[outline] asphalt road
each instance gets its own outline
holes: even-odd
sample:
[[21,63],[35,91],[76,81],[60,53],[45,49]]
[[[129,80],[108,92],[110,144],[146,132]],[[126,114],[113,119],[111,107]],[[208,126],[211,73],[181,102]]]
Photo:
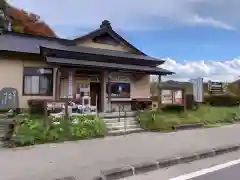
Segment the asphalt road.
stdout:
[[222,155],[212,158],[205,159],[186,164],[182,164],[170,167],[171,168],[162,169],[144,174],[139,175],[126,178],[123,180],[160,180],[158,179],[165,180],[238,180],[240,176],[240,152],[235,152],[233,153],[229,153],[225,155]]
[[211,173],[207,173],[209,174],[198,176],[200,177],[193,178],[190,180],[238,180],[240,176],[240,164],[238,164],[236,165],[219,170]]

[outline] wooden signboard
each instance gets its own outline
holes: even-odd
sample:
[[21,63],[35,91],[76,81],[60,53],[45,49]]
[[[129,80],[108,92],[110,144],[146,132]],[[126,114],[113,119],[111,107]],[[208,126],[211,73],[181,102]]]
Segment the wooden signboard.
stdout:
[[183,105],[184,103],[184,97],[183,92],[184,94],[183,90],[169,90],[163,89],[161,93],[161,98],[162,102],[160,102],[164,105]]

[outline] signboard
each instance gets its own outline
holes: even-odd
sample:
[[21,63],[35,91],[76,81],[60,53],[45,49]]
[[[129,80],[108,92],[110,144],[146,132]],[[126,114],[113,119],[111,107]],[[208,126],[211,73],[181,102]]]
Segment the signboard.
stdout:
[[223,89],[224,86],[222,82],[215,82],[209,81],[208,84],[208,89],[209,93],[214,94],[222,94],[224,91],[224,87]]
[[197,78],[195,79],[191,79],[190,81],[193,85],[193,91],[194,101],[197,102],[203,102],[204,100],[204,95],[203,78]]
[[161,97],[162,104],[169,105],[182,105],[184,102],[184,98],[183,91],[181,90],[162,90]]
[[59,109],[62,108],[63,109],[65,105],[65,102],[47,102],[47,110],[51,110],[59,108]]
[[174,96],[173,101],[174,99],[173,104],[183,104],[184,100],[183,102],[183,91],[181,90],[176,90],[178,91],[174,91]]
[[172,90],[162,90],[161,94],[161,98],[162,104],[172,104],[173,102],[173,97]]
[[0,92],[0,108],[1,110],[14,109],[19,108],[19,98],[17,89],[9,87],[7,87],[3,88]]

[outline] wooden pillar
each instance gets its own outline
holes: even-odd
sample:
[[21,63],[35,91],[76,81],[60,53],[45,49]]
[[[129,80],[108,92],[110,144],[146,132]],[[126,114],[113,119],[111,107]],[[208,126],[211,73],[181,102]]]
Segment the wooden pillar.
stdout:
[[186,94],[186,89],[183,89],[183,94],[184,108],[184,112],[186,115],[187,111],[187,103],[186,99],[187,101]]
[[68,98],[73,98],[73,71],[70,69],[68,73]]
[[112,87],[111,79],[109,71],[107,75],[108,83],[108,111],[111,111],[111,85]]
[[100,97],[97,98],[99,98],[101,103],[100,108],[101,106],[100,110],[101,112],[105,112],[107,108],[108,104],[107,93],[106,89],[107,87],[107,80],[108,82],[107,78],[108,79],[107,75],[108,75],[107,71],[102,71],[101,73],[100,80],[101,92]]
[[161,75],[158,75],[158,87],[157,85],[158,89],[158,111],[161,111],[162,104],[161,97]]
[[54,96],[55,101],[59,101],[60,97],[60,69],[58,68],[56,68],[55,81],[55,98]]

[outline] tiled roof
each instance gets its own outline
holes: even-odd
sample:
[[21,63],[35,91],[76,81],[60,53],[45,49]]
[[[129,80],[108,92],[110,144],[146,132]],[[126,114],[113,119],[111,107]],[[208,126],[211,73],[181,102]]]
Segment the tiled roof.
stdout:
[[40,52],[40,46],[45,46],[43,45],[51,46],[56,48],[57,47],[61,48],[61,46],[65,46],[61,42],[53,39],[52,41],[50,38],[37,38],[29,36],[24,36],[7,33],[6,34],[0,35],[0,50],[10,51],[26,53],[34,53],[39,54]]

